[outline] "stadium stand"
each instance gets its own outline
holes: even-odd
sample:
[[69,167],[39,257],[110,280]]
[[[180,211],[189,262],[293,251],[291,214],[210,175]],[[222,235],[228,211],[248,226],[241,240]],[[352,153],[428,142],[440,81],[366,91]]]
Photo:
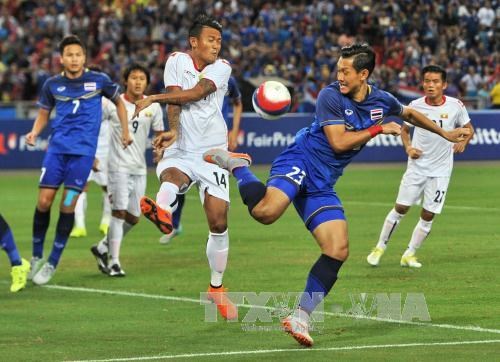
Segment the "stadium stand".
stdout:
[[[5,102],[36,99],[43,82],[51,75],[60,71],[57,42],[70,32],[76,34],[88,45],[88,63],[98,64],[115,80],[120,80],[120,71],[133,62],[143,62],[152,70],[151,92],[163,90],[163,69],[166,58],[172,50],[187,50],[186,36],[188,24],[197,12],[205,11],[222,20],[224,44],[223,56],[231,61],[244,94],[261,78],[277,77],[283,79],[294,91],[294,111],[304,112],[313,111],[318,91],[334,79],[340,48],[353,41],[367,41],[377,51],[377,71],[373,74],[372,82],[397,95],[404,102],[419,96],[420,68],[433,62],[445,67],[449,75],[448,95],[461,97],[472,108],[488,108],[491,103],[489,94],[497,83],[500,70],[500,11],[497,1],[402,0],[374,1],[325,1],[193,0],[150,0],[32,1],[8,0],[2,2],[0,12],[0,101]],[[245,110],[250,110],[249,103],[244,103]]]

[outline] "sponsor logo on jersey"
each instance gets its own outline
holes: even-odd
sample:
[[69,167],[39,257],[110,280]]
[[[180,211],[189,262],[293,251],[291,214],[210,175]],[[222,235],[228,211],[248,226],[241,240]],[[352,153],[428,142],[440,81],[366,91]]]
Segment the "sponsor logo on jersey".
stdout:
[[349,109],[347,109],[346,108],[345,113],[347,116],[351,116],[353,114],[353,110]]
[[370,110],[370,116],[371,120],[375,120],[382,119],[383,117],[383,109],[379,108],[375,109]]
[[57,89],[58,92],[62,92],[67,88],[64,86],[59,86]]
[[97,87],[96,82],[85,82],[84,85],[84,90],[87,91],[95,91]]
[[186,70],[183,72],[187,74],[193,78],[194,78],[197,76],[191,72],[192,71]]

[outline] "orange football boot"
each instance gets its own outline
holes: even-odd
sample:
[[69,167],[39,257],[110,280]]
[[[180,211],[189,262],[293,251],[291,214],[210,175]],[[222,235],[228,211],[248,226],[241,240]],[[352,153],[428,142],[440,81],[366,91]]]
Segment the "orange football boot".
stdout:
[[238,319],[238,311],[236,306],[232,302],[229,298],[226,293],[227,289],[222,286],[218,288],[214,288],[210,285],[207,291],[207,299],[211,301],[216,304],[218,310],[222,317],[228,320]]
[[155,201],[151,199],[146,196],[141,198],[140,203],[141,211],[145,217],[155,224],[160,231],[164,234],[169,234],[173,231],[172,216],[171,212],[165,210],[160,207]]

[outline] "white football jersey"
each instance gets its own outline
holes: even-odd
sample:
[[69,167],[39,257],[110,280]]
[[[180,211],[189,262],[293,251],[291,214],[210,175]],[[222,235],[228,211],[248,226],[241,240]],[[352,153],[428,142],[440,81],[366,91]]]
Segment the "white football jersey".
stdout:
[[[419,127],[415,127],[412,140],[412,147],[416,148],[422,151],[422,155],[417,159],[408,158],[408,169],[418,174],[431,177],[451,176],[453,164],[453,144],[440,136],[425,129]],[[426,97],[419,98],[411,102],[409,106],[424,114],[425,116],[433,121],[440,127],[447,131],[462,127],[471,121],[463,103],[459,100],[455,98],[446,96],[442,105],[437,106],[429,105],[426,101]],[[408,126],[412,127],[414,126],[405,122]]]
[[175,86],[185,90],[193,88],[203,78],[212,80],[218,90],[199,101],[183,105],[180,114],[180,123],[177,141],[170,147],[193,153],[202,153],[212,148],[220,148],[227,149],[227,127],[222,114],[223,99],[228,89],[228,82],[231,72],[231,66],[227,61],[220,59],[201,70],[197,69],[192,58],[188,53],[174,52],[169,57],[165,65],[164,78],[165,87]]
[[110,124],[111,138],[108,166],[110,172],[121,172],[133,175],[147,175],[147,168],[145,156],[145,152],[149,142],[148,137],[151,128],[155,131],[164,131],[163,114],[159,103],[154,103],[139,113],[138,117],[131,119],[135,110],[135,104],[127,100],[124,94],[120,95],[126,107],[129,131],[134,142],[125,149],[123,149],[121,138],[122,132],[120,123],[115,106]]
[[99,159],[101,163],[102,162],[107,162],[107,159],[109,152],[110,135],[109,126],[112,112],[115,108],[114,103],[110,100],[104,97],[102,99],[102,118],[100,130],[98,138],[98,142],[95,157]]

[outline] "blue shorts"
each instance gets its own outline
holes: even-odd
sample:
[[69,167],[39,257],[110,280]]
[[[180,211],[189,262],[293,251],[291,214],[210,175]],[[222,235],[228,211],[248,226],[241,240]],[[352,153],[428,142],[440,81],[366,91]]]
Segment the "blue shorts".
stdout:
[[42,173],[40,178],[39,187],[42,188],[51,188],[58,189],[63,182],[66,188],[75,190],[80,192],[84,187],[91,170],[94,161],[94,157],[88,156],[63,154],[59,154],[47,152],[44,158],[42,166]]
[[306,159],[303,151],[296,145],[292,145],[282,153],[274,160],[270,172],[270,176],[267,182],[267,186],[275,187],[286,193],[298,212],[308,230],[312,232],[316,227],[325,222],[333,220],[346,220],[341,202],[333,188],[332,175],[329,173],[321,172],[310,162]]

